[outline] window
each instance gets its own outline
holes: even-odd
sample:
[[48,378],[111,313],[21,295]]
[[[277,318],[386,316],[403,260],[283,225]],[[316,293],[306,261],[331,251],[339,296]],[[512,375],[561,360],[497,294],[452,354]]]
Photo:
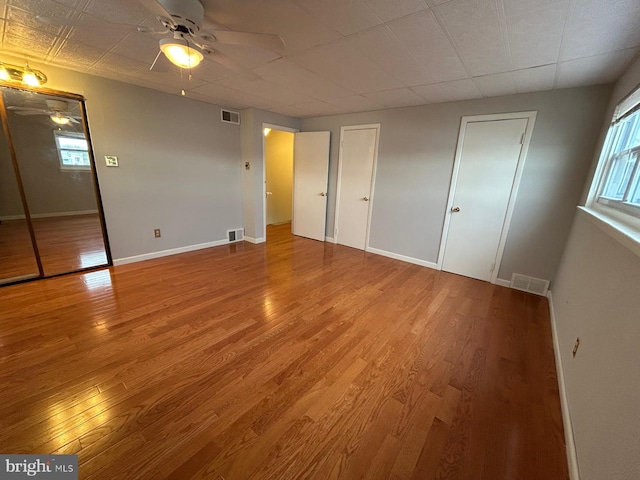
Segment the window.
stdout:
[[604,166],[599,188],[596,194],[597,203],[617,210],[629,215],[640,218],[640,89],[638,89],[618,106],[608,133],[607,139],[601,160]]
[[82,133],[59,131],[54,131],[55,140],[59,158],[61,170],[86,171],[90,170],[90,162],[88,150],[88,145],[87,141]]

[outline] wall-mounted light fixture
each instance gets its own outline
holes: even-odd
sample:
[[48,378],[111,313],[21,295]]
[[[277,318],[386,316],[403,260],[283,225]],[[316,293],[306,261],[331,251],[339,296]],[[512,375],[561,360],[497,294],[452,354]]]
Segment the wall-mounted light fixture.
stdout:
[[40,86],[47,82],[47,78],[45,74],[38,70],[35,70],[28,66],[28,61],[24,67],[0,62],[0,80],[8,82],[18,82],[29,86],[36,87]]

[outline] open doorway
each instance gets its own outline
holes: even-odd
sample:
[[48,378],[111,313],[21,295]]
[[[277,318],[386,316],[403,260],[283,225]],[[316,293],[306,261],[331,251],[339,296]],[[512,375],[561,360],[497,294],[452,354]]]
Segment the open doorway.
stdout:
[[264,130],[265,196],[265,212],[266,238],[269,239],[270,232],[275,230],[291,232],[291,224],[293,212],[293,193],[294,141],[294,132],[266,126]]

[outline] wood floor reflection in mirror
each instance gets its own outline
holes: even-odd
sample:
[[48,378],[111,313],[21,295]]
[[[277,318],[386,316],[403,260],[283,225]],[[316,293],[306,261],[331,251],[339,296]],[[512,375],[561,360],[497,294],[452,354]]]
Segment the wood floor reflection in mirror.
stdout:
[[547,299],[342,246],[291,236],[289,224],[268,228],[268,243],[255,245],[244,242],[91,272],[4,287],[0,299],[1,378],[0,387],[0,451],[11,453],[78,453],[81,479],[355,479],[566,480],[568,476]]

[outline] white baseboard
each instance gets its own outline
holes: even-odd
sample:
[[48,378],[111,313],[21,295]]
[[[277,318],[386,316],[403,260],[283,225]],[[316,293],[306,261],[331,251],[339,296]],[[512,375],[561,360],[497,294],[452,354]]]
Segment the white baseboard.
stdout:
[[222,240],[209,242],[182,247],[160,251],[128,257],[116,259],[113,260],[113,265],[116,266],[153,259],[197,250],[219,246],[229,244],[229,240],[226,239]]
[[6,221],[19,220],[23,220],[27,217],[23,214],[19,215],[12,215],[0,216],[0,221]]
[[336,243],[334,238],[327,236],[326,235],[325,240],[327,242],[336,244],[334,243]]
[[[82,215],[97,214],[99,210],[82,210],[84,211],[79,211],[57,212],[47,213],[31,214],[31,218],[37,219],[44,218],[49,218],[69,216],[77,216]],[[13,220],[17,220],[24,219],[27,217],[23,214],[21,215],[13,215],[0,217],[0,221],[7,220],[5,221]]]
[[258,244],[263,243],[267,240],[264,238],[257,238],[249,237],[245,235],[244,238],[244,240],[248,242],[254,244]]
[[580,476],[571,418],[569,409],[563,369],[557,330],[556,319],[553,304],[552,292],[548,290],[547,295],[549,306],[553,340],[554,353],[556,364],[556,368],[558,376],[559,392],[565,437],[566,451],[570,480],[580,480]]
[[512,281],[508,280],[497,278],[495,284],[499,286],[510,288],[511,284],[511,282]]
[[435,269],[439,269],[436,263],[426,261],[386,251],[368,247],[366,250],[367,252],[387,257],[406,262],[430,268]]

